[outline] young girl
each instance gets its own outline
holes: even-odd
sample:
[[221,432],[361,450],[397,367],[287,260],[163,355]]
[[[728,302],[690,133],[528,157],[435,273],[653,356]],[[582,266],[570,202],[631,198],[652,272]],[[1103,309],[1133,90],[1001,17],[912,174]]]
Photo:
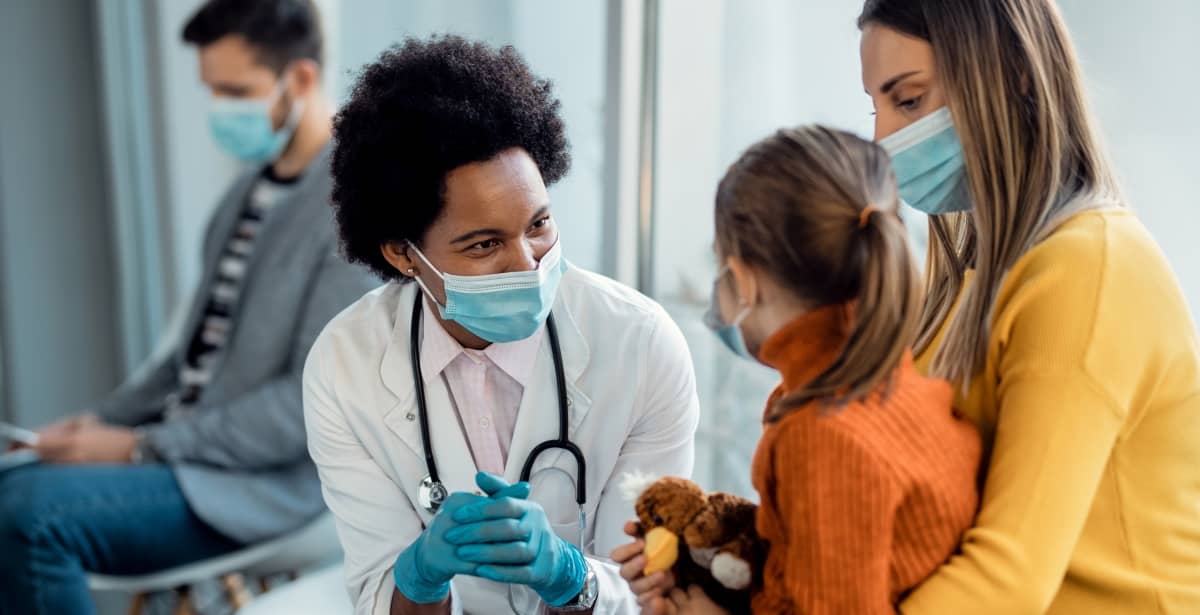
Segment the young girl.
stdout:
[[[716,249],[721,262],[708,323],[734,352],[779,370],[783,380],[766,405],[764,431],[753,462],[753,480],[761,498],[756,527],[770,547],[762,586],[753,597],[753,612],[823,614],[894,613],[897,601],[955,552],[961,534],[972,522],[977,505],[976,479],[981,447],[975,429],[952,413],[950,386],[917,374],[909,349],[920,315],[920,281],[899,215],[896,183],[885,151],[848,133],[815,126],[781,131],[750,148],[727,172],[716,194]],[[612,553],[647,612],[721,613],[698,588],[677,588],[664,599],[670,578],[642,576],[641,540]]]

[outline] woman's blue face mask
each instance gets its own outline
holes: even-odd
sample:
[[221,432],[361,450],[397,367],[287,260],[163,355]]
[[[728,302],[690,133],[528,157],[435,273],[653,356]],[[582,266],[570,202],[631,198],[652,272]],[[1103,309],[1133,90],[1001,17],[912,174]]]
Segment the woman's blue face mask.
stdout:
[[949,109],[944,107],[878,142],[890,154],[898,185],[900,197],[913,208],[931,215],[968,211],[971,207],[967,189],[962,146],[954,127]]
[[428,297],[437,305],[442,318],[456,322],[481,339],[494,343],[505,343],[525,339],[533,335],[547,319],[557,295],[557,290],[566,266],[559,239],[542,257],[535,270],[486,275],[464,276],[441,273],[414,244],[409,245],[417,255],[443,282],[446,298],[445,304],[441,303],[419,277],[414,278]]

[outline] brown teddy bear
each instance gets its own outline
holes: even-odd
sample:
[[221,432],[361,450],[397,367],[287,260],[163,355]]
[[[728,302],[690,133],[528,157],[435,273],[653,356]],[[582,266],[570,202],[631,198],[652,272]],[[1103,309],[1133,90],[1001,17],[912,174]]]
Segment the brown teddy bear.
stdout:
[[756,505],[749,500],[727,493],[706,493],[692,481],[674,477],[654,478],[638,474],[627,476],[623,487],[628,499],[634,500],[639,534],[647,541],[647,574],[670,568],[674,572],[676,587],[700,586],[711,599],[733,613],[750,613],[750,590],[761,586],[766,549],[755,528]]

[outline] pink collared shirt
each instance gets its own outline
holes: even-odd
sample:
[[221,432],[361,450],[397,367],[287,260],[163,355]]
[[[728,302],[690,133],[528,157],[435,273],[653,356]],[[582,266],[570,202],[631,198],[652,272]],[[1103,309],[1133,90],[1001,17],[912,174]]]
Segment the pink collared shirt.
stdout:
[[451,398],[478,469],[503,476],[524,390],[530,380],[544,332],[544,326],[529,338],[515,342],[493,344],[482,350],[466,349],[450,336],[436,319],[427,315],[422,322],[421,356],[422,375],[427,382],[441,376],[447,384]]

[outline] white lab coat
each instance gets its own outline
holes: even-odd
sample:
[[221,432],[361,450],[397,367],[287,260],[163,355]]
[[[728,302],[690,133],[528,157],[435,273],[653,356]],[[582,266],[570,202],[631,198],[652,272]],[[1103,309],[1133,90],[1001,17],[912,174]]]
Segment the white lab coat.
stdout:
[[[364,296],[330,323],[313,346],[304,374],[304,402],[310,452],[319,469],[325,500],[335,516],[345,555],[345,578],[357,614],[387,615],[393,591],[392,568],[397,555],[417,537],[432,517],[417,505],[419,482],[428,474],[422,450],[409,347],[411,312],[417,285],[390,283]],[[607,555],[615,547],[628,541],[621,528],[635,513],[617,485],[625,474],[633,470],[660,475],[691,476],[698,411],[693,364],[680,330],[659,305],[632,290],[603,277],[570,266],[564,274],[553,310],[560,338],[569,398],[569,435],[587,458],[586,554],[600,581],[595,613],[636,613],[637,603]],[[548,336],[544,338],[529,386],[524,391],[504,478],[516,482],[527,454],[536,444],[558,436],[558,397]],[[476,467],[443,380],[425,382],[433,449],[440,476],[450,491],[476,492]],[[578,511],[574,495],[575,460],[556,449],[538,457],[531,480],[531,498],[542,504],[558,535],[579,546]],[[451,583],[455,612],[489,614],[509,612],[509,586],[461,575]],[[520,614],[538,609],[535,593],[515,585],[511,597]]]

